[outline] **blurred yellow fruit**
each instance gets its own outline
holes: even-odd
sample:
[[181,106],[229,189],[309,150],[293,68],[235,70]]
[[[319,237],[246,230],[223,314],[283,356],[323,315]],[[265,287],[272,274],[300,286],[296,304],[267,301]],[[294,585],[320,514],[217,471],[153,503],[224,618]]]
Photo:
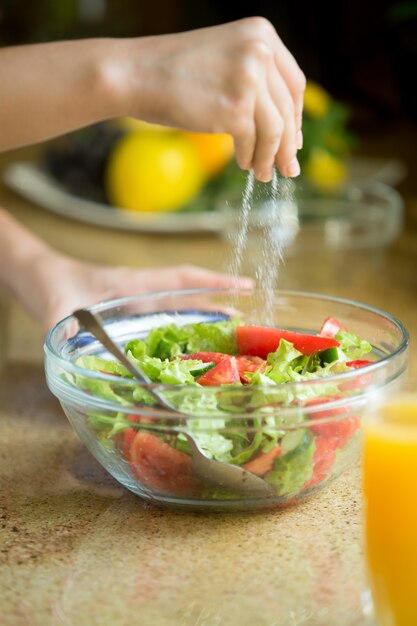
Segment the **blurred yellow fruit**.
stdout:
[[109,158],[105,178],[106,189],[110,202],[117,206],[133,210],[152,212],[157,211],[174,211],[180,208],[197,194],[205,181],[204,173],[196,150],[180,133],[150,133],[132,132],[124,136],[116,145]]
[[228,134],[219,134],[199,133],[183,131],[184,136],[194,145],[198,152],[204,169],[209,177],[214,176],[220,172],[232,158],[234,153],[234,144],[232,136]]
[[326,116],[330,106],[331,98],[327,91],[318,84],[312,81],[307,81],[307,83],[304,95],[304,112],[312,118],[315,119],[320,119]]
[[311,152],[310,156],[303,169],[304,174],[316,187],[325,191],[333,191],[339,188],[345,183],[347,176],[347,171],[344,162],[335,157],[328,152],[320,148],[314,148]]

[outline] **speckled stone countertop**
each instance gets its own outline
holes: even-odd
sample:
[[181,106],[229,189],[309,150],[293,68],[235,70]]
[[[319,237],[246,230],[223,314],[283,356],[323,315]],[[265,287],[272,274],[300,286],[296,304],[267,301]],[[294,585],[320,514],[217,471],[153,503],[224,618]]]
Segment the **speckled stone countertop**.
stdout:
[[[40,329],[13,303],[7,318],[8,359],[0,377],[0,618],[1,626],[271,626],[361,626],[367,623],[360,610],[366,584],[362,545],[360,466],[354,467],[310,499],[285,510],[256,513],[204,514],[155,509],[118,485],[91,456],[78,439],[44,381]],[[228,242],[212,236],[170,237],[106,231],[49,214],[0,187],[0,203],[58,248],[90,261],[149,266],[192,261],[216,269],[224,269]],[[285,284],[357,299],[390,311],[408,326],[413,341],[417,334],[417,228],[417,202],[409,203],[410,223],[400,240],[376,262],[372,251],[365,264],[354,257],[344,276],[309,275],[309,285],[292,280],[290,263],[281,278]],[[410,374],[416,377],[417,361],[411,351]]]
[[1,510],[0,584],[1,590],[2,624],[29,624],[39,626],[62,624],[75,626],[141,624],[182,625],[186,626],[228,624],[234,625],[357,624],[360,617],[360,590],[365,587],[361,546],[359,471],[355,469],[336,481],[324,492],[294,508],[253,514],[199,514],[161,510],[145,504],[116,484],[101,468],[80,443],[45,386],[41,366],[15,364],[7,368],[3,388],[0,438]]

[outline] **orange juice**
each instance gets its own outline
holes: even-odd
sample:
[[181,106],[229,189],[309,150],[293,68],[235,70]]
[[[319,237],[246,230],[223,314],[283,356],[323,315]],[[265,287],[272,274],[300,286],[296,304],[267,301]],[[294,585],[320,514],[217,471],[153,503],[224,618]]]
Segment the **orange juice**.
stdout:
[[417,394],[396,396],[380,409],[379,414],[364,427],[364,482],[365,504],[366,543],[369,577],[379,626],[417,626]]

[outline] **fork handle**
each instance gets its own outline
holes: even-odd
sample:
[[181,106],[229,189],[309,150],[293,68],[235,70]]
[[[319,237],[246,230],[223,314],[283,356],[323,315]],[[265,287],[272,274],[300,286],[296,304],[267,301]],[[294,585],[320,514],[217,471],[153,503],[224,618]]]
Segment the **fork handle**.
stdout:
[[99,340],[106,349],[121,362],[138,381],[142,383],[150,383],[113,341],[104,329],[98,318],[90,311],[86,309],[80,309],[73,312],[74,317],[76,317],[82,326],[90,332],[95,338]]

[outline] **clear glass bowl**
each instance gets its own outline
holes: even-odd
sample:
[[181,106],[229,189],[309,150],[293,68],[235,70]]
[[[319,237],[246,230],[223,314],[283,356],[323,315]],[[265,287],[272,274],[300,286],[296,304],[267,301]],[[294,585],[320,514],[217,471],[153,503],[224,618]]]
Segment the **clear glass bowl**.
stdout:
[[[360,422],[362,413],[377,396],[400,381],[407,365],[408,334],[401,322],[383,311],[350,300],[304,292],[276,291],[273,300],[274,325],[291,330],[316,334],[327,316],[337,317],[350,331],[372,343],[374,364],[326,378],[268,386],[245,385],[212,387],[153,384],[152,388],[174,402],[181,400],[182,414],[169,409],[143,404],[150,386],[130,379],[78,367],[74,362],[82,355],[109,357],[103,347],[70,316],[58,323],[47,336],[45,346],[45,366],[48,386],[60,401],[66,415],[83,442],[104,468],[124,486],[144,499],[161,505],[200,510],[240,510],[283,506],[315,493],[357,459],[360,446]],[[180,324],[226,319],[237,314],[247,324],[263,324],[258,296],[250,291],[218,290],[191,290],[159,293],[104,302],[91,308],[102,320],[108,333],[122,347],[129,340],[146,336],[152,328],[173,322]],[[222,436],[237,441],[246,438],[248,445],[264,431],[278,443],[282,450],[274,462],[272,474],[264,476],[273,489],[268,497],[229,492],[193,476],[188,448],[172,453],[171,439],[190,431],[198,438]],[[185,399],[190,407],[210,407],[184,414]]]

